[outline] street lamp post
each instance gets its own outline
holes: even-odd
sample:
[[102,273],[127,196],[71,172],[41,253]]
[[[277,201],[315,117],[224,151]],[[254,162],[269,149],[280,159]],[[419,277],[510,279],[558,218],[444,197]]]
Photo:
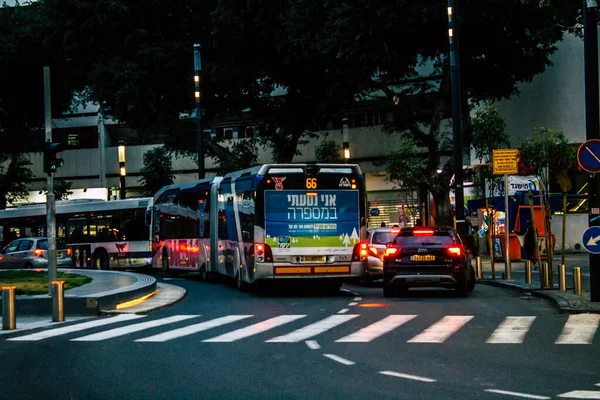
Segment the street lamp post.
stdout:
[[344,115],[342,122],[343,144],[343,155],[344,159],[346,162],[350,159],[349,138],[349,128],[348,117]]
[[458,17],[457,6],[458,0],[448,0],[448,17],[449,27],[448,31],[450,56],[451,78],[452,105],[453,139],[453,148],[455,183],[455,205],[456,227],[461,238],[465,240],[466,230],[464,210],[463,175],[462,146],[461,107],[460,57],[459,46]]
[[203,136],[201,116],[201,93],[200,89],[201,69],[201,56],[200,52],[201,46],[200,44],[194,44],[194,76],[195,90],[194,94],[196,103],[196,108],[195,112],[196,116],[197,144],[198,170],[199,179],[204,179],[205,176],[203,141]]
[[125,147],[122,143],[118,147],[119,172],[120,182],[120,199],[126,199],[126,183],[125,178],[126,178],[125,155]]

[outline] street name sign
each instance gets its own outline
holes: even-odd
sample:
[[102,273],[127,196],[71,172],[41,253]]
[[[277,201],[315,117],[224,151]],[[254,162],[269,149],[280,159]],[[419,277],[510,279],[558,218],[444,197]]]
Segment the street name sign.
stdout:
[[579,148],[577,155],[578,162],[581,168],[588,172],[592,173],[596,173],[600,172],[600,139],[593,139],[585,141]]
[[516,149],[500,149],[498,150],[493,150],[493,174],[498,175],[504,174],[509,175],[518,174],[518,157],[519,151]]
[[592,226],[587,229],[583,234],[582,239],[582,243],[585,248],[589,253],[596,254],[600,254],[600,226]]

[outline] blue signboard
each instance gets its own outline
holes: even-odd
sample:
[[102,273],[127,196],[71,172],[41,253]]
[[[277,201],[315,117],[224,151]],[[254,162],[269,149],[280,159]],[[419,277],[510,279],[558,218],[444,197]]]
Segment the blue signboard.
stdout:
[[600,254],[600,226],[592,226],[587,229],[584,233],[582,237],[582,241],[583,245],[588,252],[594,254]]
[[374,208],[370,209],[370,216],[374,216],[375,217],[380,215],[380,210],[377,208]]
[[578,162],[582,169],[592,173],[596,173],[600,172],[600,139],[591,139],[582,144],[578,150],[577,156]]
[[359,222],[360,216],[359,212],[360,204],[358,191],[352,190],[320,190],[308,192],[304,190],[265,190],[265,231],[267,242],[272,248],[274,253],[314,254],[315,248],[326,249],[331,253],[351,253],[354,245],[359,242]]

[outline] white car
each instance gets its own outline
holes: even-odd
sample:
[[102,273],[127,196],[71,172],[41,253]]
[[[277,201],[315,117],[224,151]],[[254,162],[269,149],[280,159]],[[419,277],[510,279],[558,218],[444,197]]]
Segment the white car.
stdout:
[[379,228],[370,229],[367,235],[368,253],[367,267],[363,279],[363,284],[367,285],[371,284],[374,280],[383,279],[383,258],[386,248],[386,244],[392,242],[396,236],[400,231],[400,227],[383,227]]
[[[28,237],[14,240],[0,250],[0,269],[40,268],[47,268],[48,264],[48,259],[47,255],[48,249],[48,240],[44,237]],[[63,266],[68,267],[72,265],[71,257],[67,255],[66,249],[59,249],[57,252],[57,266]]]

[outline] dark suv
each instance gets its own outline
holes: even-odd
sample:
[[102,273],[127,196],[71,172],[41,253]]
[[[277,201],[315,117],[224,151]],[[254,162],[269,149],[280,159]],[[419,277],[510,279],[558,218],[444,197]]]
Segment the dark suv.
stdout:
[[387,244],[383,265],[383,289],[385,298],[396,295],[399,291],[404,292],[410,287],[427,287],[436,286],[448,288],[454,288],[459,296],[464,296],[474,289],[476,279],[474,270],[471,265],[471,258],[457,233],[455,229],[448,227],[413,227],[402,229],[391,243]]

